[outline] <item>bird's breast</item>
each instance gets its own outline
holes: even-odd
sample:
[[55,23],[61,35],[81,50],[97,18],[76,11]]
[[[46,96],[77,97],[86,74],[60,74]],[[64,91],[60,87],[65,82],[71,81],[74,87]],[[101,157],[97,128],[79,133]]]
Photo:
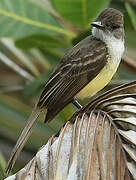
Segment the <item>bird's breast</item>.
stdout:
[[105,66],[104,67],[92,81],[87,85],[78,93],[76,97],[79,98],[83,99],[83,98],[92,96],[102,89],[103,88],[109,83],[113,76],[116,72],[121,60],[122,56],[124,52],[124,41],[122,41],[110,36],[103,36],[102,40],[104,41],[108,48],[109,53],[109,57]]
[[83,98],[92,96],[102,89],[103,88],[108,84],[115,73],[119,65],[119,63],[117,60],[116,62],[114,61],[110,58],[109,58],[106,65],[104,67],[93,80],[80,91],[76,96],[78,98],[83,99]]

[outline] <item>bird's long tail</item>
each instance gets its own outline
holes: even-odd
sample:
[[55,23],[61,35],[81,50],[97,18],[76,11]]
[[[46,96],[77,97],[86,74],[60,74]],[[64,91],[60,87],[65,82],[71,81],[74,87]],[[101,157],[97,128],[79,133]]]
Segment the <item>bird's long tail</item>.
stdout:
[[6,172],[9,173],[12,169],[18,156],[25,144],[32,132],[33,127],[35,126],[38,120],[38,117],[41,111],[41,109],[36,106],[35,107],[32,112],[28,120],[26,125],[21,134],[12,152],[6,168]]

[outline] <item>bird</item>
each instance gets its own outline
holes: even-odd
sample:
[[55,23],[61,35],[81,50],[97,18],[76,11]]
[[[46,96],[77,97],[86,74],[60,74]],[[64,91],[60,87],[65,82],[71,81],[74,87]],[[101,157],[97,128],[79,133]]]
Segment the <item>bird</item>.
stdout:
[[11,154],[7,165],[6,172],[9,173],[12,169],[15,163],[18,156],[30,135],[34,126],[36,125],[39,114],[44,110],[45,112],[45,123],[51,121],[64,107],[70,103],[73,103],[78,109],[82,108],[77,99],[82,99],[86,97],[90,97],[94,95],[108,84],[116,72],[119,65],[125,49],[124,42],[124,18],[123,13],[118,10],[111,8],[105,8],[99,15],[96,20],[91,23],[92,29],[92,34],[81,41],[65,54],[47,82],[46,83],[44,89],[35,106],[32,111],[27,123],[18,140]]

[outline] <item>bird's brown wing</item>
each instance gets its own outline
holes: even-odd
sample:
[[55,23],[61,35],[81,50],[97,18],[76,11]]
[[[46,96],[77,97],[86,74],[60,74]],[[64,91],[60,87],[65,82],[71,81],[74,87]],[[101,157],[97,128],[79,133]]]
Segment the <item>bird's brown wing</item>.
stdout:
[[74,96],[90,82],[93,78],[97,76],[106,63],[108,58],[108,51],[106,45],[101,41],[90,36],[83,40],[70,50],[62,59],[59,65],[51,77],[46,84],[43,92],[41,96],[39,101],[38,106],[47,108],[47,113],[46,117],[45,122],[52,120],[57,114],[59,112],[68,104],[73,100]]

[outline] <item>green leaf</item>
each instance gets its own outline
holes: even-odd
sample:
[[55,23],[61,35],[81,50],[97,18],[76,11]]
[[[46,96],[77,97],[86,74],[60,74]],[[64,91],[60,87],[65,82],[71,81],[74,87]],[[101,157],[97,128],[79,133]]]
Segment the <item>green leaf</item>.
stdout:
[[36,34],[37,35],[33,35],[19,39],[15,41],[15,45],[19,48],[25,49],[26,50],[32,48],[48,48],[46,47],[51,48],[56,48],[65,47],[66,45],[65,43],[58,38],[57,38],[53,36],[44,35],[40,35]]
[[[132,30],[132,28],[130,29],[128,29],[125,34],[126,38],[126,45],[127,49],[130,48],[134,49],[134,48],[136,44],[136,38],[133,37],[136,37],[136,31]],[[131,51],[131,53],[132,53],[132,52]],[[134,54],[135,54],[135,53],[134,52]],[[135,58],[135,55],[134,56]]]
[[0,151],[0,167],[3,171],[3,174],[6,167],[6,161],[2,153]]
[[67,19],[76,25],[85,29],[89,27],[89,24],[98,14],[102,10],[109,5],[110,0],[98,0],[100,1],[94,0],[74,0],[76,1],[70,0],[53,0],[53,2],[54,6],[59,13],[65,18]]
[[125,6],[130,17],[130,19],[135,30],[136,30],[136,15],[134,11],[129,3],[125,3]]
[[[6,175],[5,172],[6,164],[7,164],[5,159],[1,151],[0,152],[0,179],[4,179]],[[1,140],[0,142],[1,144]]]
[[0,23],[0,37],[4,36],[8,37],[19,38],[33,34],[41,33],[42,34],[57,34],[59,33],[71,36],[73,35],[73,33],[68,31],[61,28],[56,20],[43,9],[36,5],[36,4],[29,2],[26,0],[0,0],[0,18],[1,16]]
[[55,10],[54,9],[52,5],[50,0],[29,0],[34,3],[35,3],[44,9],[48,12],[56,17],[58,17],[59,16]]

